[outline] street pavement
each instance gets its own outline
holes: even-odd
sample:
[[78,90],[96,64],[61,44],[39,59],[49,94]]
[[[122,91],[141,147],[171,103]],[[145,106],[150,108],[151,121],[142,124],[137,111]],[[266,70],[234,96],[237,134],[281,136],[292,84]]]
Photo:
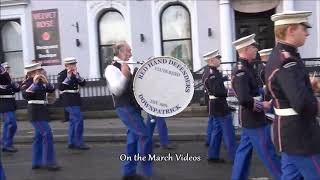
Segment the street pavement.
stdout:
[[[126,140],[126,129],[122,122],[117,118],[109,118],[107,119],[85,119],[84,124],[84,136],[86,141],[95,142],[109,142],[122,141],[122,142]],[[205,132],[207,124],[207,117],[185,117],[183,118],[169,118],[166,120],[169,131],[170,137],[174,140],[199,140],[204,139]],[[18,121],[18,129],[15,138],[15,143],[31,143],[33,138],[34,129],[29,121]],[[53,121],[49,123],[53,132],[55,142],[66,142],[68,133],[67,133],[69,122]],[[155,134],[157,140],[157,130]]]
[[[85,140],[92,148],[88,151],[74,151],[67,149],[67,136],[68,122],[55,121],[49,122],[53,131],[58,163],[63,166],[63,170],[58,172],[50,172],[43,170],[31,170],[31,157],[33,132],[33,128],[29,121],[18,121],[18,130],[15,139],[15,146],[20,150],[14,154],[2,153],[2,160],[8,180],[116,180],[121,179],[121,162],[119,158],[125,148],[126,133],[126,129],[122,122],[116,118],[109,118],[107,119],[85,119]],[[230,179],[232,163],[209,165],[207,162],[207,149],[204,145],[205,134],[207,123],[207,117],[181,117],[179,118],[168,118],[166,122],[169,130],[169,139],[179,147],[175,150],[167,151],[155,147],[155,155],[168,155],[170,152],[174,161],[162,161],[154,163],[154,180],[225,180]],[[263,166],[254,154],[251,169],[251,177],[268,177],[268,174]],[[200,161],[181,161],[176,159],[176,155],[187,155],[194,156],[201,159]],[[226,158],[226,153],[223,147],[221,156]],[[159,137],[155,131],[154,141],[157,142]]]
[[[58,163],[64,168],[60,171],[56,172],[51,172],[44,170],[31,170],[31,144],[19,144],[15,146],[20,150],[14,154],[2,154],[2,160],[8,180],[121,180],[121,161],[118,159],[124,150],[125,144],[121,142],[108,143],[89,143],[91,149],[87,151],[78,151],[66,149],[66,143],[56,143],[55,145]],[[168,151],[157,148],[153,149],[156,155],[166,155],[170,152],[173,157],[173,161],[166,161],[154,162],[154,180],[226,180],[230,179],[232,164],[230,163],[212,165],[207,163],[207,149],[202,142],[192,141],[175,141],[171,143],[177,144],[177,149]],[[261,163],[257,158],[255,153],[252,160],[250,177],[268,177],[268,173]],[[199,157],[201,161],[183,161],[175,159],[175,155],[186,155],[187,152],[191,156]],[[222,148],[221,156],[226,158],[226,151]]]

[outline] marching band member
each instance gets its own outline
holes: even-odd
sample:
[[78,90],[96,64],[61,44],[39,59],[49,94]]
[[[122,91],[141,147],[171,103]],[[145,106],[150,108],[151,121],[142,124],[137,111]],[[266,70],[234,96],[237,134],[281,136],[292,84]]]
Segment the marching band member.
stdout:
[[[130,71],[129,65],[125,63],[121,64],[116,61],[128,61],[132,55],[130,46],[125,42],[119,42],[114,46],[114,50],[115,58],[112,64],[108,66],[105,71],[105,76],[108,82],[111,91],[113,95],[114,103],[118,117],[119,117],[127,128],[127,138],[126,155],[133,159],[134,155],[140,154],[142,156],[147,156],[152,153],[152,139],[148,129],[144,122],[143,118],[141,115],[141,109],[137,103],[134,96],[133,89],[133,76]],[[124,180],[135,179],[141,179],[143,178],[136,173],[137,162],[128,160],[124,162],[123,171],[124,176],[123,178]],[[147,160],[141,162],[142,166],[142,172],[144,177],[152,177],[152,162]]]
[[1,161],[0,162],[0,180],[6,180],[5,173],[4,174],[4,169],[3,169]]
[[268,89],[273,97],[275,114],[274,131],[275,136],[274,141],[277,148],[281,153],[282,179],[288,180],[303,179],[313,180],[320,179],[320,127],[316,119],[319,103],[315,97],[312,89],[317,82],[310,82],[308,73],[298,51],[298,47],[302,47],[306,39],[309,35],[308,28],[312,28],[308,22],[308,17],[313,13],[308,11],[292,11],[275,14],[271,17],[275,24],[275,34],[278,41],[269,58],[269,61],[266,67],[266,79],[268,83]]
[[250,62],[256,57],[257,49],[254,38],[256,34],[253,34],[236,40],[233,44],[238,52],[239,58],[237,65],[233,72],[233,76],[232,85],[234,89],[240,105],[239,114],[239,118],[241,126],[241,140],[236,152],[232,175],[232,180],[248,179],[250,162],[253,148],[256,150],[258,155],[274,179],[279,180],[281,177],[280,160],[276,153],[270,137],[270,127],[265,118],[264,109],[270,109],[270,102],[261,101],[261,96],[259,96],[259,89],[255,72]]
[[266,87],[265,74],[265,69],[270,53],[271,55],[272,49],[272,48],[268,49],[264,49],[257,52],[259,53],[261,59],[261,63],[258,66],[258,84],[261,89],[260,90],[261,95],[265,98]]
[[151,128],[150,129],[151,136],[152,138],[154,131],[156,125],[157,127],[157,128],[159,136],[160,142],[160,146],[162,149],[166,149],[170,150],[171,149],[175,149],[175,146],[174,146],[169,143],[168,130],[166,123],[166,121],[164,117],[158,117],[148,114],[147,121],[147,127]]
[[14,94],[20,91],[20,86],[19,84],[12,81],[9,74],[9,70],[10,68],[7,62],[0,65],[6,69],[6,76],[8,76],[8,78],[1,78],[0,81],[0,112],[4,120],[3,130],[2,137],[2,151],[5,152],[17,152],[17,150],[13,145],[14,136],[16,132],[17,128],[17,124],[15,115],[16,105],[15,98]]
[[[261,60],[261,62],[258,67],[258,81],[260,94],[262,97],[264,101],[270,101],[271,99],[271,97],[270,93],[266,93],[268,92],[266,88],[265,72],[265,68],[269,58],[270,53],[271,55],[272,49],[273,48],[268,48],[270,49],[264,49],[257,52],[259,53]],[[267,112],[265,113],[274,114],[273,106],[273,102],[271,101],[271,105],[269,110],[265,111]],[[272,119],[268,118],[266,119],[273,121]],[[271,128],[271,133],[272,131],[272,125]],[[273,135],[272,133],[271,135]]]
[[[206,134],[205,146],[208,147],[209,147],[209,146],[211,139],[213,127],[213,119],[209,117],[208,120],[208,122]],[[205,84],[205,81],[211,73],[210,67],[207,65],[204,69],[202,76],[202,83]],[[209,104],[208,99],[208,93],[206,89],[204,87],[204,93],[205,103],[208,104]],[[207,104],[207,110],[209,113],[209,107]]]
[[221,72],[217,69],[220,65],[221,61],[220,59],[221,57],[218,50],[213,51],[208,53],[203,56],[208,65],[210,69],[210,74],[204,81],[204,86],[209,97],[209,104],[208,102],[209,110],[209,119],[212,119],[213,123],[213,127],[212,129],[208,152],[208,162],[217,163],[222,163],[226,161],[220,158],[220,150],[221,140],[223,136],[227,149],[230,162],[234,160],[236,149],[236,141],[235,134],[232,117],[229,107],[227,103],[226,98],[228,96],[228,92],[224,85],[224,81],[228,81],[228,77],[223,77]]
[[60,91],[60,97],[66,112],[68,112],[64,114],[69,114],[68,144],[68,148],[72,149],[85,150],[91,149],[90,147],[84,144],[83,137],[84,126],[83,117],[80,107],[81,103],[81,99],[79,91],[79,86],[85,86],[86,82],[84,78],[82,78],[77,70],[76,66],[77,62],[74,57],[70,57],[64,59],[65,70],[61,71],[58,75],[58,87]]
[[53,93],[55,89],[53,85],[49,83],[46,77],[42,73],[42,68],[40,63],[34,63],[29,65],[25,66],[25,70],[28,78],[23,82],[21,87],[23,96],[28,102],[28,117],[32,124],[35,130],[35,134],[33,143],[32,154],[32,169],[46,169],[51,171],[55,171],[60,170],[60,166],[57,165],[55,156],[53,138],[52,132],[50,126],[48,122],[49,117],[46,99],[46,93]]
[[[1,83],[3,81],[7,82],[12,80],[11,79],[9,75],[8,74],[7,70],[0,64],[0,79]],[[2,165],[1,156],[0,158],[0,178],[1,180],[5,180],[6,179],[5,177],[5,173]],[[0,154],[1,155],[1,152]]]

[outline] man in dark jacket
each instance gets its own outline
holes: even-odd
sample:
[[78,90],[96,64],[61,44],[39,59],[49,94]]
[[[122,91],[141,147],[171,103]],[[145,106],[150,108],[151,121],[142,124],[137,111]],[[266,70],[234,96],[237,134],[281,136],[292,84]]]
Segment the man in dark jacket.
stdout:
[[[212,132],[213,128],[213,119],[209,117],[208,120],[208,122],[206,134],[205,146],[207,146],[208,147],[210,143],[211,139]],[[205,83],[205,79],[207,79],[210,74],[210,68],[209,66],[205,66],[204,69],[202,76],[202,81],[203,85]],[[209,111],[208,101],[209,101],[208,97],[208,93],[206,89],[204,87],[204,94],[205,98],[204,96],[205,103],[207,106],[207,110]]]
[[[8,81],[12,79],[8,79],[9,77],[5,68],[0,64],[0,80],[3,81]],[[6,179],[4,170],[2,164],[1,157],[0,160],[0,179],[4,180]],[[1,152],[0,154],[1,156]]]
[[213,51],[208,53],[203,56],[208,65],[210,73],[204,81],[204,86],[208,95],[209,103],[208,101],[209,113],[209,119],[212,119],[213,125],[212,132],[210,132],[211,135],[208,152],[208,162],[213,163],[220,163],[224,162],[224,159],[220,159],[220,148],[222,137],[227,148],[229,160],[233,162],[236,150],[236,141],[231,112],[226,100],[227,95],[228,97],[228,92],[224,85],[224,81],[228,80],[227,76],[223,77],[221,73],[218,69],[220,65],[221,61],[220,59],[221,57],[218,50]]
[[32,152],[32,169],[46,169],[51,171],[55,171],[60,170],[60,166],[57,165],[54,149],[54,147],[52,131],[48,122],[49,118],[49,115],[47,106],[46,93],[53,93],[55,90],[53,84],[49,83],[47,79],[44,75],[42,69],[41,64],[37,63],[33,63],[25,67],[25,71],[27,72],[27,78],[22,84],[21,88],[23,96],[28,102],[28,118],[32,124],[35,130],[34,137]]
[[14,136],[16,132],[17,128],[16,117],[15,118],[16,105],[15,98],[14,94],[20,91],[20,87],[18,83],[12,81],[10,77],[9,72],[10,67],[9,67],[8,63],[3,63],[1,66],[5,68],[7,72],[5,76],[9,76],[6,78],[0,78],[0,112],[2,116],[4,121],[2,137],[2,151],[5,152],[16,152],[17,150],[13,145]]
[[68,148],[73,149],[86,150],[90,149],[89,146],[85,145],[83,139],[83,135],[84,127],[83,116],[80,107],[81,103],[81,99],[79,91],[79,86],[85,86],[86,82],[84,78],[82,78],[77,70],[76,66],[77,62],[74,57],[64,58],[65,69],[58,74],[58,87],[60,91],[60,97],[65,108],[69,115],[69,126],[68,135],[69,133],[68,142]]
[[259,55],[260,55],[261,61],[259,65],[258,66],[258,70],[257,74],[258,78],[258,83],[260,90],[260,92],[263,98],[265,99],[266,89],[265,73],[265,69],[270,53],[271,55],[272,49],[272,48],[268,49],[265,49],[258,51]]
[[239,54],[239,58],[236,66],[233,72],[233,76],[232,85],[234,89],[240,105],[239,114],[239,118],[241,126],[241,138],[239,146],[237,150],[232,173],[232,180],[248,179],[249,173],[249,168],[253,149],[256,149],[258,155],[274,179],[280,180],[281,176],[280,159],[276,153],[270,137],[270,126],[265,119],[264,109],[270,109],[270,102],[262,101],[262,98],[259,93],[259,89],[256,74],[251,63],[254,58],[256,57],[257,49],[254,38],[256,34],[253,34],[239,39],[233,43]]
[[316,119],[319,105],[312,88],[316,86],[316,82],[310,82],[309,76],[298,52],[298,48],[304,45],[306,39],[309,34],[307,29],[311,27],[307,19],[312,13],[308,11],[294,11],[292,12],[285,12],[273,15],[271,18],[275,23],[275,34],[278,42],[270,56],[266,68],[266,79],[270,93],[274,102],[275,120],[273,124],[274,140],[275,145],[281,153],[282,179],[307,179],[313,180],[320,179],[320,127]]

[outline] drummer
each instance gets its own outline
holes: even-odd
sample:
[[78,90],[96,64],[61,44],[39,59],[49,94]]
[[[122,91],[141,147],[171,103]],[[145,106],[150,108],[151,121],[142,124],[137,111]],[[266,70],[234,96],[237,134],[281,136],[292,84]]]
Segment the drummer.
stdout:
[[[152,153],[152,139],[148,129],[144,122],[143,118],[141,115],[141,108],[136,103],[133,91],[133,76],[130,71],[129,65],[125,63],[121,64],[116,61],[128,61],[132,55],[131,51],[131,47],[125,42],[118,42],[114,47],[114,52],[115,58],[111,65],[107,66],[105,72],[105,76],[108,82],[110,90],[112,94],[117,115],[122,121],[127,128],[127,137],[126,154],[128,161],[124,161],[123,168],[123,179],[143,179],[143,176],[148,178],[152,176],[152,162],[147,160],[148,161],[141,161],[142,172],[142,176],[137,175],[136,169],[138,161],[133,161],[134,155],[147,156]],[[129,161],[131,157],[132,161]]]
[[271,55],[272,49],[272,48],[268,49],[263,49],[259,51],[258,52],[260,56],[261,60],[261,62],[258,67],[258,80],[259,88],[261,88],[260,92],[264,100],[265,98],[266,87],[265,74],[265,69],[270,53]]
[[222,136],[227,148],[229,158],[230,162],[234,160],[236,149],[236,141],[234,129],[232,122],[233,121],[231,113],[227,103],[226,99],[228,92],[224,85],[224,81],[228,80],[228,77],[223,77],[221,73],[218,69],[220,65],[221,61],[220,59],[221,57],[218,50],[213,51],[208,53],[203,56],[205,61],[207,62],[211,72],[209,76],[204,80],[204,86],[209,97],[209,104],[208,102],[209,110],[209,119],[212,119],[213,125],[212,132],[210,132],[211,136],[209,144],[208,155],[208,163],[222,163],[226,161],[220,158],[220,148]]

